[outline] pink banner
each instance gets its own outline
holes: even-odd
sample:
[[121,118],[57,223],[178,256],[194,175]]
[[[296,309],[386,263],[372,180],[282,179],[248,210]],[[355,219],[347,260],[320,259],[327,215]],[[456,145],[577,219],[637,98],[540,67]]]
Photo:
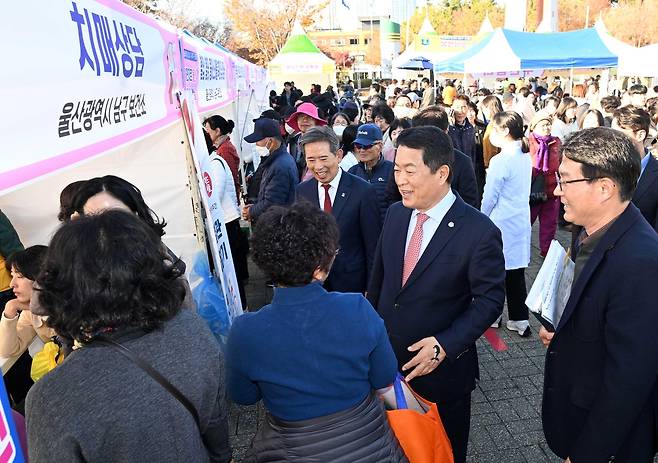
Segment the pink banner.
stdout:
[[222,107],[232,101],[232,93],[230,89],[231,59],[230,55],[218,47],[185,33],[181,36],[180,45],[183,62],[183,75],[185,89],[193,91],[199,110],[204,112]]
[[20,69],[20,79],[13,73],[0,73],[0,85],[3,90],[3,103],[13,111],[0,126],[0,136],[3,140],[3,161],[0,173],[0,192],[11,190],[27,182],[79,163],[142,138],[182,119],[177,96],[184,89],[193,90],[200,110],[205,112],[225,106],[236,98],[238,89],[246,91],[265,71],[208,42],[189,35],[129,7],[118,0],[66,0],[54,2],[25,0],[5,5],[6,16],[15,19],[7,22],[5,34],[13,39],[0,43],[0,51],[12,58],[12,69]]

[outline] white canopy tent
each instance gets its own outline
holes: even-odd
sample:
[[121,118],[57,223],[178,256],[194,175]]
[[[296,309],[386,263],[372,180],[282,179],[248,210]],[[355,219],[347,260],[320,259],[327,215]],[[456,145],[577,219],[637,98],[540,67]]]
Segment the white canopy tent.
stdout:
[[321,51],[308,36],[298,21],[296,21],[288,39],[282,49],[270,62],[267,67],[269,79],[274,82],[275,86],[278,91],[282,90],[286,81],[294,81],[296,87],[308,92],[312,84],[319,84],[323,89],[330,85],[336,88],[336,67],[335,62]]
[[658,43],[638,48],[617,39],[610,34],[605,25],[602,19],[598,19],[594,27],[601,39],[609,50],[619,57],[617,72],[618,76],[658,77],[658,47]]

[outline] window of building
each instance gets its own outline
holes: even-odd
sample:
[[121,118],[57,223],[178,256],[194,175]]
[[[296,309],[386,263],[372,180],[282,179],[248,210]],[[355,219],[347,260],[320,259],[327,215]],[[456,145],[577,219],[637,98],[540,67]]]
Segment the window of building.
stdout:
[[349,41],[350,45],[358,45],[358,38],[350,38]]

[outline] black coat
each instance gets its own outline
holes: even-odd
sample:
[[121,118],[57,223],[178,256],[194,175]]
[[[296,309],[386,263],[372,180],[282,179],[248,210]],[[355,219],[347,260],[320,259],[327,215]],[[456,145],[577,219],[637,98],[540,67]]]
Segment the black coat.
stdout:
[[476,161],[476,150],[475,129],[466,118],[463,125],[450,125],[448,131],[453,143],[454,148],[464,153],[469,156],[473,165]]
[[377,202],[380,212],[381,217],[380,222],[383,222],[388,208],[393,202],[397,202],[399,199],[393,201],[389,198],[388,187],[391,177],[393,177],[393,163],[384,159],[381,155],[379,160],[372,170],[368,171],[363,163],[359,162],[349,169],[350,173],[372,184],[375,190],[377,198]]
[[647,165],[638,182],[632,201],[641,212],[644,217],[655,230],[658,231],[658,161],[649,153],[649,160]]
[[448,355],[443,362],[430,374],[412,379],[410,385],[422,396],[432,401],[448,402],[461,399],[473,390],[479,373],[475,342],[502,312],[505,296],[505,272],[501,233],[489,218],[467,204],[458,195],[455,202],[449,209],[405,284],[401,285],[407,233],[413,211],[396,202],[389,208],[375,255],[375,260],[367,297],[384,320],[400,368],[415,355],[406,348],[425,337],[434,336]]
[[631,203],[600,240],[573,285],[570,297],[548,349],[546,358],[542,414],[543,428],[549,447],[562,458],[570,457],[573,462],[651,462],[656,422],[655,403],[658,374],[658,311],[656,307],[655,279],[658,274],[658,236],[642,217],[637,208]]

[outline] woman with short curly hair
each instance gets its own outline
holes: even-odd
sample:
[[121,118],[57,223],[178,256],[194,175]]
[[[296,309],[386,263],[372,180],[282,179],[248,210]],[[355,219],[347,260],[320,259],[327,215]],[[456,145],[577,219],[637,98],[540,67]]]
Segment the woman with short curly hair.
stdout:
[[389,386],[395,378],[397,363],[382,320],[362,294],[328,292],[321,286],[330,270],[338,245],[338,230],[334,217],[303,201],[288,208],[272,207],[261,216],[252,238],[251,247],[254,261],[276,285],[272,303],[253,313],[246,313],[234,320],[227,345],[227,379],[229,394],[239,404],[253,404],[262,399],[269,413],[266,421],[260,428],[246,461],[257,462],[290,461],[288,455],[295,455],[295,461],[359,461],[365,463],[407,461],[390,429],[380,401],[373,394],[373,390]]
[[[37,277],[40,310],[48,317],[47,322],[58,334],[74,340],[76,346],[63,363],[40,379],[29,392],[26,403],[29,460],[36,463],[54,460],[98,462],[125,461],[227,462],[231,460],[224,396],[223,367],[219,346],[204,322],[193,311],[180,309],[186,291],[176,271],[167,263],[158,233],[133,214],[118,210],[111,210],[98,214],[83,216],[64,224],[52,238],[41,273]],[[179,398],[154,374],[153,370],[178,390]],[[187,406],[179,397],[186,398]]]

